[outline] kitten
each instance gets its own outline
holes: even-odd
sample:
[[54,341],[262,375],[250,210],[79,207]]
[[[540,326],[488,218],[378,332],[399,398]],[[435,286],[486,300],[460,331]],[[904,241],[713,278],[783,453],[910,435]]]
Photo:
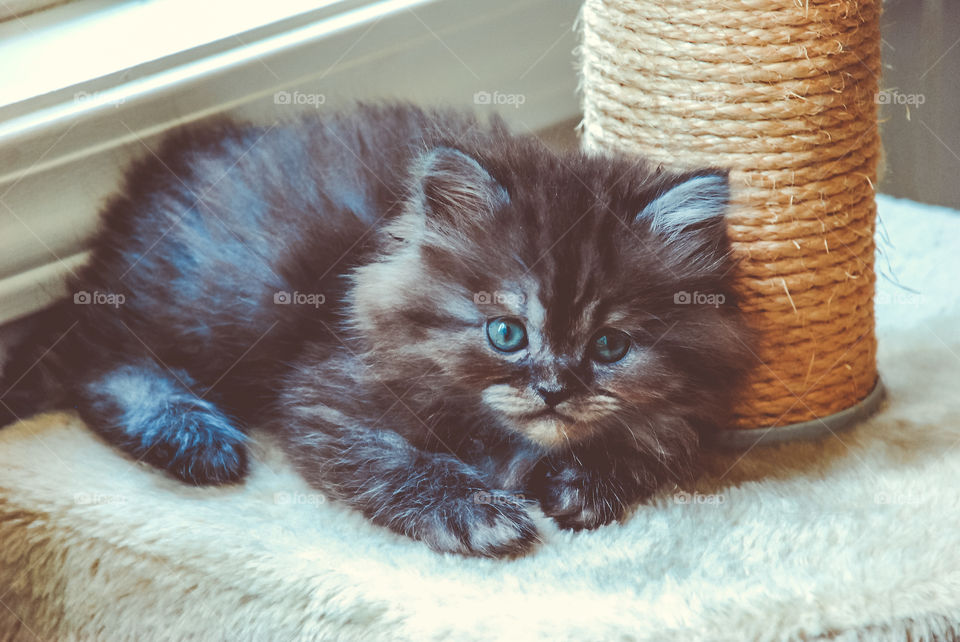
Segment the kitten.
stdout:
[[216,121],[185,129],[130,169],[123,191],[107,204],[89,264],[69,283],[73,296],[44,316],[30,339],[16,349],[1,390],[8,419],[44,407],[75,407],[91,428],[128,453],[194,485],[240,481],[247,468],[246,427],[259,424],[274,430],[308,483],[378,523],[443,551],[488,556],[522,554],[538,539],[526,500],[533,500],[563,528],[593,528],[611,522],[666,481],[684,479],[693,467],[699,436],[722,425],[748,353],[748,335],[730,288],[731,262],[724,218],[728,195],[726,174],[712,170],[670,174],[627,159],[551,153],[536,138],[512,136],[499,119],[484,125],[469,115],[390,104],[265,128]]

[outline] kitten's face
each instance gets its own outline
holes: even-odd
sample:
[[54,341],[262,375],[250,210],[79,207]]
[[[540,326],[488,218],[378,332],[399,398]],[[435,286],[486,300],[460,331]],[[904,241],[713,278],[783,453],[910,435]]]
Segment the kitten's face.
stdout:
[[672,381],[665,371],[668,366],[655,345],[665,329],[653,314],[638,313],[628,306],[616,304],[615,286],[579,301],[568,300],[554,289],[563,283],[547,283],[531,280],[524,286],[498,290],[494,301],[478,305],[478,310],[486,319],[486,353],[482,367],[488,371],[489,383],[481,392],[483,402],[515,430],[546,446],[556,446],[581,440],[602,431],[612,424],[632,422],[632,415],[650,403],[663,398]]
[[392,241],[382,260],[358,271],[355,303],[359,326],[370,341],[378,368],[386,377],[429,382],[438,395],[474,403],[493,421],[546,447],[557,447],[611,431],[626,432],[655,450],[662,447],[655,418],[675,415],[697,420],[698,413],[715,411],[717,390],[726,390],[729,381],[709,382],[710,377],[725,376],[730,356],[739,356],[740,320],[727,284],[730,265],[722,215],[726,205],[726,178],[714,175],[654,179],[632,167],[577,156],[567,164],[548,157],[531,160],[504,155],[483,165],[457,151],[443,149],[426,156],[409,210],[387,229]]

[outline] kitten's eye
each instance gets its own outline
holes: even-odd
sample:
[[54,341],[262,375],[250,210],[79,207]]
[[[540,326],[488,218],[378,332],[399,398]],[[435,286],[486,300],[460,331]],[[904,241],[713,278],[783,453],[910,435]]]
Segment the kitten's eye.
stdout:
[[516,352],[527,345],[527,335],[523,324],[517,319],[509,317],[499,317],[489,321],[487,325],[487,337],[493,347],[504,352]]
[[630,337],[624,332],[610,328],[603,328],[595,336],[590,347],[591,357],[596,361],[604,363],[612,363],[618,361],[624,357],[629,350],[631,342]]

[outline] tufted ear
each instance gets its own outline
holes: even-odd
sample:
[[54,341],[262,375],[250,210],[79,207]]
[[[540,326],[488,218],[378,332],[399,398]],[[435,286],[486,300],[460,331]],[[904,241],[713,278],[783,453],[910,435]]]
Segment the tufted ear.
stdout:
[[425,213],[435,220],[446,223],[454,223],[464,217],[474,217],[492,212],[510,201],[506,191],[475,159],[460,151],[447,147],[439,147],[425,153],[420,160],[418,175]]
[[644,221],[651,230],[669,244],[689,255],[712,252],[725,247],[726,231],[725,215],[729,199],[729,184],[727,176],[722,174],[708,174],[691,177],[663,191],[648,204],[637,217],[637,221]]

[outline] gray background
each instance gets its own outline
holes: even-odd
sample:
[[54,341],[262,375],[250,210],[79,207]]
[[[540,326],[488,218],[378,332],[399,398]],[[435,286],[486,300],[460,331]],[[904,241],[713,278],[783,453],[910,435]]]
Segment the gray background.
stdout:
[[925,103],[917,106],[891,104],[881,105],[880,113],[885,159],[879,190],[885,193],[929,203],[960,208],[960,77],[960,0],[887,0],[882,23],[884,73],[880,83],[883,89],[906,95],[914,94],[923,95]]

